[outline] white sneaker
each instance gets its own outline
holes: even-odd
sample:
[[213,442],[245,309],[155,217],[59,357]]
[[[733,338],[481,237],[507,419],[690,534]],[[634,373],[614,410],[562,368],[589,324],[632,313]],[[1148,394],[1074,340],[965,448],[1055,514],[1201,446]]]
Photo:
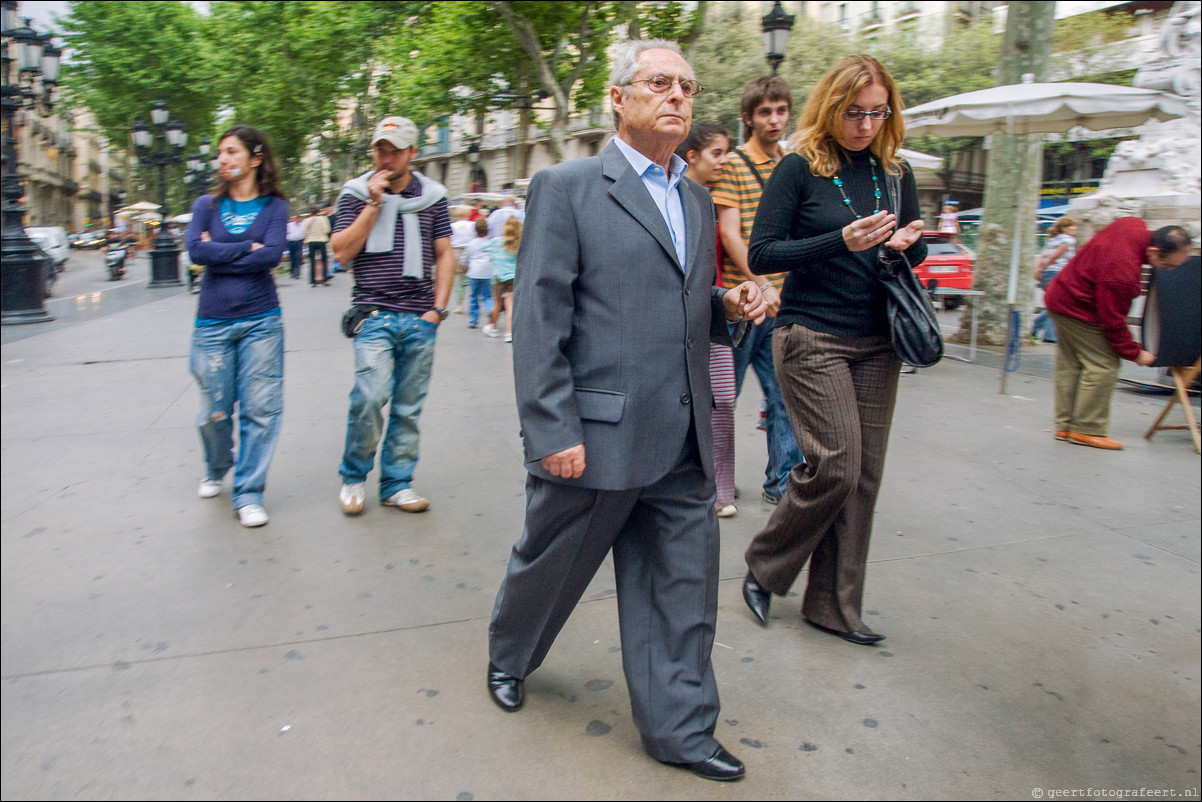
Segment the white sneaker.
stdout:
[[340,506],[343,513],[349,515],[357,515],[363,511],[365,504],[365,483],[354,483],[348,484],[344,483],[341,487],[339,495]]
[[420,512],[426,510],[429,506],[429,502],[415,491],[411,488],[406,488],[381,502],[383,505],[396,507],[407,512]]
[[256,504],[250,504],[236,509],[239,520],[242,526],[250,528],[262,526],[268,523],[269,519],[268,515],[263,506]]
[[508,343],[512,343],[513,336],[511,332],[507,332],[503,338],[504,342]]
[[206,478],[200,483],[198,491],[199,497],[204,499],[213,498],[219,495],[222,489],[222,484],[221,480],[210,479]]
[[496,338],[498,335],[498,331],[496,326],[490,323],[484,326],[482,330],[485,335],[492,338]]
[[732,517],[737,514],[738,511],[736,506],[732,503],[721,507],[718,507],[716,511],[717,517],[722,518],[727,518]]

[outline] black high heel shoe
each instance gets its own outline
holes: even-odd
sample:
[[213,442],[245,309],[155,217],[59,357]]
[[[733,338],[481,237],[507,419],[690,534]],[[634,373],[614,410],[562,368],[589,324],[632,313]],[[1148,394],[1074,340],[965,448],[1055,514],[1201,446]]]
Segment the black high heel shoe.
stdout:
[[742,589],[743,597],[748,607],[761,624],[767,625],[767,621],[771,600],[771,593],[760,586],[751,572],[749,571],[744,580]]

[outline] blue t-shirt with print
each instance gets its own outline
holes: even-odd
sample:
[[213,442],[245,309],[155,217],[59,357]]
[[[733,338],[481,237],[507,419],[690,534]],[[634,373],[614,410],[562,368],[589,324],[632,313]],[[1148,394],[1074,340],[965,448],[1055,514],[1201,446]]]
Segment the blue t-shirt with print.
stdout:
[[260,196],[247,201],[237,201],[227,196],[221,199],[219,210],[222,223],[228,232],[235,235],[245,233],[254,222],[258,215],[266,206],[271,196]]

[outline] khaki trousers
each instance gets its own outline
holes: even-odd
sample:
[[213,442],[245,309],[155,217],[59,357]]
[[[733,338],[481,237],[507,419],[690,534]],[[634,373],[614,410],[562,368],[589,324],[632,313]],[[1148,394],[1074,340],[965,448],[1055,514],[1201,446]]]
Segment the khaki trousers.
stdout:
[[861,610],[868,549],[898,385],[901,363],[886,337],[842,338],[813,331],[799,325],[788,325],[774,331],[774,362],[786,411],[807,461],[794,467],[788,476],[784,495],[763,530],[757,534],[744,555],[751,572],[762,588],[784,596],[808,561],[811,569],[801,612],[811,623],[846,633],[862,628]]
[[1052,314],[1058,337],[1055,373],[1055,430],[1105,437],[1108,433],[1111,396],[1118,377],[1121,362],[1119,357],[1110,347],[1100,327],[1073,318]]

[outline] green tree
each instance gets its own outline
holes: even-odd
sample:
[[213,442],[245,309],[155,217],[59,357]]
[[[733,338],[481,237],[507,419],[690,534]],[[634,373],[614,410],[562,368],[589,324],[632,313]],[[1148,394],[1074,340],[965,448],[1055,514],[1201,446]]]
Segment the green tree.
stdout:
[[[1035,213],[1041,176],[1043,134],[1013,135],[998,131],[993,136],[987,162],[983,223],[980,229],[974,273],[974,288],[986,291],[980,306],[980,337],[984,342],[995,345],[1005,345],[1009,317],[1007,304],[1012,261],[1017,250],[1020,276],[1025,278],[1035,250]],[[1004,40],[998,62],[996,82],[998,86],[1019,83],[1024,74],[1031,73],[1039,80],[1045,80],[1050,67],[1052,36],[1056,25],[1054,3],[1023,3],[1011,5]],[[1032,290],[1030,281],[1019,280],[1014,301],[1021,306],[1030,305]],[[967,342],[971,319],[966,309],[957,338]]]
[[202,36],[202,20],[189,3],[154,1],[144,2],[116,1],[103,3],[72,1],[68,14],[61,20],[63,37],[72,54],[63,69],[63,85],[69,97],[89,107],[106,138],[116,147],[128,147],[130,127],[135,117],[148,117],[151,104],[158,99],[166,101],[173,116],[180,118],[192,132],[207,132],[212,125],[218,98],[212,54]]
[[607,51],[620,24],[627,23],[632,32],[671,35],[685,39],[686,46],[700,36],[705,26],[706,3],[699,3],[696,9],[688,12],[681,3],[598,2],[490,2],[489,7],[500,15],[532,64],[532,82],[554,100],[554,115],[550,125],[550,147],[554,161],[562,160],[569,116],[574,109],[590,108],[600,102],[606,89]]
[[[148,2],[71,2],[68,14],[59,21],[70,56],[63,68],[63,89],[68,102],[88,107],[105,138],[116,148],[131,156],[134,151],[130,132],[137,117],[149,120],[151,105],[160,98],[166,102],[172,116],[185,122],[192,143],[211,128],[218,103],[211,52],[201,35],[202,20],[189,3],[156,1]],[[183,199],[182,181],[168,181],[169,206],[176,209]],[[127,189],[138,183],[157,181],[157,171],[149,171],[138,180],[131,165],[126,165],[130,172]]]
[[311,142],[338,117],[341,103],[347,98],[363,95],[375,76],[375,55],[379,42],[404,24],[409,14],[426,4],[373,2],[319,2],[312,0],[233,1],[211,4],[205,31],[214,51],[215,82],[225,103],[231,108],[233,120],[255,126],[266,133],[287,176],[299,185],[299,160]]
[[522,108],[523,126],[527,125],[533,77],[529,60],[517,41],[493,10],[483,0],[463,0],[455,3],[434,3],[400,36],[391,38],[380,51],[383,77],[379,84],[379,94],[387,108],[413,119],[420,129],[443,122],[451,113],[471,114],[477,121],[477,133],[481,133],[485,115],[494,108]]

